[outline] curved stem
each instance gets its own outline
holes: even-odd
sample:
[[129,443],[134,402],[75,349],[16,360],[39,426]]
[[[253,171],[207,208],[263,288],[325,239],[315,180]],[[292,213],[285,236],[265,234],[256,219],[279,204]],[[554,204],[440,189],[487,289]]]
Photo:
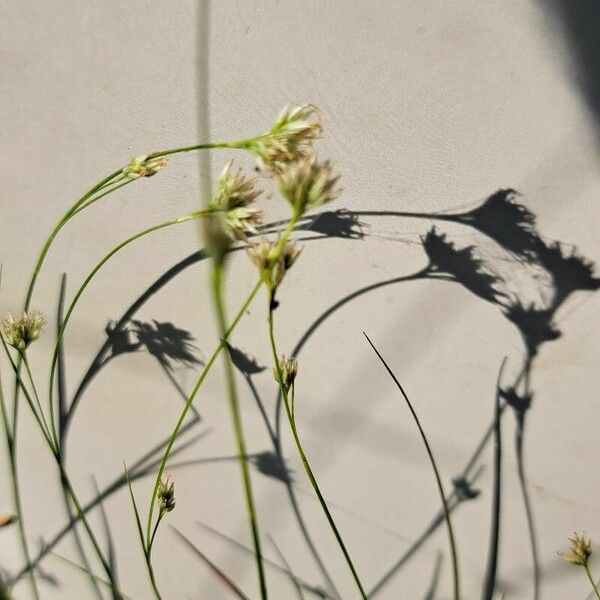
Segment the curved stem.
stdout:
[[399,381],[383,357],[371,341],[364,331],[363,333],[369,344],[398,388],[407,404],[413,418],[416,424],[425,447],[435,478],[438,490],[442,503],[447,528],[452,560],[453,572],[454,600],[459,600],[460,596],[460,586],[458,560],[458,556],[453,528],[450,516],[450,511],[442,481],[436,461],[426,435],[421,425],[419,418],[403,388]]
[[[54,431],[56,430],[54,404],[53,398],[54,392],[54,382],[61,343],[63,339],[66,328],[76,306],[83,293],[100,269],[117,253],[131,243],[148,234],[176,224],[184,223],[193,219],[198,218],[204,215],[206,211],[196,211],[196,212],[150,227],[128,238],[119,244],[103,257],[90,272],[77,291],[65,314],[61,325],[57,333],[51,362],[48,389],[48,400],[51,423]],[[56,439],[58,444],[58,435]]]
[[[327,519],[350,570],[362,598],[366,600],[367,596],[359,576],[340,533],[336,525],[332,515],[322,494],[299,437],[291,405],[288,398],[288,389],[280,382],[280,389],[288,421],[297,450],[307,476],[316,494]],[[274,325],[273,310],[270,309],[268,319],[269,338],[274,365],[278,375],[278,381],[283,382],[279,358],[274,335]]]
[[[234,435],[242,478],[247,513],[252,535],[259,583],[260,595],[263,600],[267,599],[267,588],[262,556],[260,536],[251,480],[247,460],[247,449],[236,388],[232,362],[229,353],[225,352],[223,356],[228,397]],[[227,325],[223,295],[223,275],[224,267],[222,262],[214,258],[212,272],[212,291],[220,337],[224,340],[227,333]]]
[[55,461],[59,469],[62,484],[69,496],[75,508],[78,518],[82,523],[94,548],[110,582],[116,597],[122,597],[116,586],[116,582],[110,566],[106,560],[78,499],[61,459],[59,448],[55,446],[52,438],[45,430],[39,416],[36,411],[34,402],[29,391],[26,386],[21,377],[17,365],[11,355],[3,335],[0,334],[0,341],[15,374],[16,380],[33,414]]
[[44,243],[38,256],[27,290],[24,306],[25,312],[29,309],[37,279],[48,252],[54,240],[60,231],[77,211],[78,208],[104,187],[121,174],[122,169],[118,169],[110,174],[93,187],[76,201],[73,205],[63,216],[56,225]]

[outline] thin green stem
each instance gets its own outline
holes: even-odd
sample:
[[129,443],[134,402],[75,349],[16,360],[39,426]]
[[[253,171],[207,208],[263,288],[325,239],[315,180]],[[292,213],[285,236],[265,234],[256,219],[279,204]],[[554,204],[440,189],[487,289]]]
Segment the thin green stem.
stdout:
[[150,581],[154,592],[158,600],[162,600],[162,597],[156,581],[154,570],[151,557],[154,540],[160,524],[164,515],[164,511],[161,510],[154,526],[150,540],[145,551],[145,558]]
[[[22,505],[21,501],[19,480],[15,454],[14,449],[14,440],[10,428],[10,424],[5,402],[2,383],[0,378],[0,411],[5,434],[11,481],[11,487],[13,498],[13,506],[17,519],[17,528],[20,540],[23,556],[26,566],[32,594],[35,600],[39,600],[40,597],[31,560],[26,534]],[[4,597],[8,598],[8,594]]]
[[[23,391],[27,402],[34,417],[47,443],[53,454],[55,453],[55,447],[52,438],[48,434],[39,414],[38,413],[34,402],[21,376],[19,371],[21,363],[16,363],[10,352],[10,350],[3,335],[0,333],[0,339],[2,347],[9,361],[15,375],[15,380],[19,390]],[[16,431],[13,427],[12,433],[13,443],[15,443],[16,437]],[[20,353],[18,357],[22,360],[24,353]]]
[[274,319],[273,310],[269,310],[268,322],[269,338],[274,366],[277,372],[282,397],[288,421],[297,450],[305,471],[314,490],[345,559],[362,598],[366,600],[367,596],[359,576],[345,544],[318,484],[305,452],[298,433],[295,420],[295,416],[292,410],[288,395],[289,390],[283,384],[283,380],[275,338],[274,331]]
[[235,328],[245,313],[258,292],[262,284],[260,279],[255,285],[242,305],[222,339],[209,358],[196,382],[176,423],[168,442],[160,464],[158,470],[150,502],[146,527],[146,544],[150,540],[152,527],[152,521],[154,506],[157,496],[160,483],[167,463],[174,444],[184,422],[186,416],[193,403],[196,396],[214,363],[225,345],[228,337]]
[[[139,512],[130,479],[127,467],[125,465],[125,475],[127,482],[134,511],[135,518],[139,536],[151,585],[157,600],[162,600],[162,598],[156,581],[153,567],[151,563],[151,556],[150,558],[151,549],[150,545],[147,545],[145,540]],[[158,517],[155,532],[161,519],[162,515]]]
[[150,557],[154,541],[161,521],[164,515],[164,510],[160,510],[155,524],[152,532],[150,540],[148,545],[147,550],[148,557]]
[[[261,599],[266,600],[268,596],[261,547],[260,536],[251,480],[247,460],[247,448],[243,428],[235,382],[233,366],[229,353],[225,352],[223,356],[230,411],[241,473],[246,504],[247,514],[250,525],[253,540]],[[222,261],[214,259],[212,273],[212,291],[220,337],[225,340],[227,332],[227,324],[223,294],[223,276],[224,266]]]
[[78,207],[71,216],[72,218],[98,201],[119,189],[135,181],[134,179],[130,179],[123,176],[120,176],[102,188],[101,193],[91,198],[86,202]]
[[450,516],[450,511],[449,507],[439,470],[431,447],[414,408],[398,379],[378,350],[367,335],[363,332],[364,336],[403,396],[420,433],[423,442],[435,477],[436,483],[441,500],[448,533],[449,542],[452,561],[453,573],[454,600],[460,600],[460,585],[458,555],[453,528]]
[[73,504],[78,518],[82,523],[86,531],[96,553],[110,582],[112,588],[120,599],[122,595],[118,590],[112,569],[105,557],[101,549],[98,541],[85,515],[85,513],[80,503],[64,467],[61,462],[59,454],[55,454],[55,458],[58,465],[63,484],[68,493]]
[[110,566],[105,558],[93,531],[87,519],[63,464],[59,448],[55,446],[52,438],[45,430],[39,416],[36,411],[34,402],[28,389],[21,377],[17,365],[11,355],[3,335],[0,334],[1,343],[15,373],[16,380],[35,418],[54,459],[59,469],[61,479],[61,483],[68,494],[75,508],[78,520],[81,521],[85,529],[97,555],[116,594],[120,597],[122,597],[116,586],[116,582]]
[[74,310],[83,293],[100,269],[116,254],[128,245],[146,235],[170,226],[187,222],[193,219],[201,217],[205,215],[207,211],[201,210],[189,214],[148,228],[128,238],[119,244],[101,259],[90,272],[78,289],[73,298],[66,312],[63,320],[57,334],[52,357],[50,369],[48,391],[48,399],[50,418],[55,430],[54,391],[54,383],[61,344],[64,336],[65,331]]
[[42,267],[48,252],[54,240],[60,231],[77,211],[77,209],[105,186],[121,174],[122,169],[118,169],[110,174],[89,190],[75,202],[69,210],[61,218],[45,241],[39,254],[28,286],[24,306],[25,312],[29,309],[39,273]]
[[25,366],[25,368],[33,394],[36,405],[39,412],[40,422],[44,429],[44,431],[47,437],[52,437],[55,446],[57,446],[57,440],[55,428],[53,427],[51,432],[46,421],[35,382],[26,352],[25,351],[21,353],[22,362]]
[[596,585],[593,577],[590,570],[589,566],[586,561],[585,565],[584,563],[584,568],[587,576],[598,600],[600,600],[600,593]]

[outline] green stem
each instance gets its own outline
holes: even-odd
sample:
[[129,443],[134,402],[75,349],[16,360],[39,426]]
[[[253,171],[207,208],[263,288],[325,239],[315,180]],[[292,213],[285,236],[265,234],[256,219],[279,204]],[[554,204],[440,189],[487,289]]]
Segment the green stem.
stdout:
[[77,304],[83,293],[100,269],[117,253],[131,243],[148,234],[176,224],[184,223],[193,219],[201,217],[207,213],[203,209],[189,214],[148,228],[130,237],[119,244],[100,260],[87,276],[77,291],[66,312],[60,328],[58,330],[54,347],[50,370],[48,392],[48,399],[50,418],[54,432],[56,429],[55,422],[54,399],[54,383],[61,342],[62,342],[67,325]]
[[[247,450],[235,383],[233,367],[229,353],[225,352],[223,356],[228,396],[233,428],[242,479],[248,518],[250,524],[253,541],[259,582],[260,594],[263,600],[267,599],[267,589],[263,563],[263,559],[256,511],[247,459]],[[223,275],[224,267],[222,262],[214,258],[212,273],[212,290],[220,337],[224,340],[227,334],[227,325],[223,295]]]
[[63,484],[69,495],[74,506],[78,518],[82,523],[86,531],[94,549],[99,559],[110,582],[112,589],[116,592],[118,597],[122,597],[116,586],[116,582],[111,568],[102,551],[95,535],[87,519],[69,478],[63,465],[58,454],[58,452],[55,457],[60,473]]
[[600,593],[596,585],[588,564],[587,563],[583,565],[587,576],[598,600],[600,600]]
[[119,176],[102,188],[101,193],[91,198],[74,210],[70,218],[72,218],[92,205],[101,199],[109,195],[119,189],[135,181],[134,179],[130,179],[123,176]]
[[57,442],[54,427],[52,433],[50,430],[46,421],[33,376],[28,358],[26,352],[22,352],[21,357],[33,392],[33,396],[39,413],[39,421],[43,429],[46,436],[53,438],[55,447],[57,446]]
[[154,570],[152,563],[151,556],[154,540],[160,523],[164,515],[164,511],[160,511],[151,535],[150,541],[144,551],[147,568],[151,584],[157,600],[162,600],[162,597],[156,581]]
[[160,510],[154,527],[151,536],[148,546],[147,551],[148,558],[150,558],[153,545],[156,534],[158,530],[159,525],[164,515],[164,511]]
[[[280,388],[288,421],[297,450],[305,471],[317,497],[347,563],[362,599],[366,600],[367,596],[359,576],[341,535],[336,525],[332,515],[322,494],[299,437],[294,417],[288,396],[288,389],[280,382]],[[274,324],[273,311],[269,309],[268,324],[270,345],[271,347],[274,366],[277,372],[279,381],[283,382],[279,359],[274,333]]]
[[18,370],[18,367],[11,355],[3,335],[0,335],[1,343],[15,373],[17,383],[22,391],[48,446],[59,469],[61,479],[61,483],[68,494],[75,508],[78,518],[82,523],[98,556],[116,594],[120,597],[122,597],[116,586],[116,582],[113,575],[111,568],[104,556],[97,540],[86,517],[62,462],[60,451],[58,447],[54,445],[53,439],[49,436],[45,430],[38,414],[35,409],[35,405],[30,393],[22,379]]
[[122,169],[118,169],[102,180],[77,200],[73,205],[63,216],[53,229],[48,237],[45,241],[39,254],[28,286],[24,306],[25,312],[29,309],[37,279],[48,252],[54,240],[60,231],[77,211],[78,208],[104,187],[121,174]]
[[456,544],[448,503],[439,470],[432,450],[424,430],[413,406],[398,379],[378,350],[364,331],[363,334],[388,373],[396,385],[405,400],[418,429],[423,442],[433,471],[441,501],[448,534],[453,571],[453,578],[454,600],[460,600],[460,586],[458,554]]
[[[45,440],[54,454],[56,450],[52,439],[48,434],[39,414],[38,413],[34,402],[25,384],[22,379],[19,371],[21,363],[16,363],[10,352],[10,350],[3,335],[0,333],[0,341],[3,349],[8,359],[15,374],[15,380],[19,389],[23,391],[27,402],[34,417],[43,435]],[[13,444],[16,439],[16,433],[14,427],[12,432]],[[22,361],[24,353],[20,353],[18,358]]]
[[209,358],[195,384],[177,421],[169,439],[158,470],[150,502],[146,527],[146,545],[151,537],[153,511],[160,483],[174,444],[188,412],[191,407],[198,392],[219,354],[224,347],[228,337],[235,328],[245,313],[258,292],[262,284],[260,279],[255,285],[239,310],[236,316],[218,345]]
[[[32,594],[35,600],[39,600],[40,596],[38,590],[26,536],[24,518],[21,500],[17,464],[14,449],[14,440],[10,429],[10,425],[3,392],[2,380],[0,378],[0,411],[5,434],[7,450],[9,461],[9,466],[13,499],[13,506],[17,519],[17,528],[19,535],[23,556],[26,566]],[[0,593],[0,599],[4,598]],[[5,598],[9,597],[7,592]]]

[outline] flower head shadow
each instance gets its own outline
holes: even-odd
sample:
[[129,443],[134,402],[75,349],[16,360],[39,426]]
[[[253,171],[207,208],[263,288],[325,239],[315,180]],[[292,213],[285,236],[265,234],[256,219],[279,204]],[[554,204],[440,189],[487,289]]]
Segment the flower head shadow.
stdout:
[[175,364],[190,367],[204,364],[196,355],[198,348],[194,344],[194,338],[189,331],[177,327],[169,322],[162,322],[155,320],[148,322],[132,320],[132,331],[140,347],[144,347],[153,356],[168,370],[172,371]]
[[284,483],[290,484],[294,482],[293,473],[286,465],[284,459],[278,454],[272,451],[263,451],[249,456],[251,464],[262,474],[280,481]]
[[495,241],[509,252],[521,256],[531,258],[539,241],[539,237],[536,229],[536,219],[534,214],[525,206],[516,200],[520,194],[511,188],[499,190],[490,196],[478,207],[468,212],[452,216],[448,218],[471,226]]
[[518,300],[516,300],[506,308],[504,312],[506,318],[514,324],[518,329],[526,346],[529,356],[535,356],[543,343],[558,339],[562,334],[553,321],[553,317],[554,313],[553,309],[541,308],[536,307],[533,303],[526,307]]
[[555,309],[563,303],[569,295],[576,291],[595,291],[600,289],[600,278],[594,276],[594,264],[589,260],[577,254],[577,250],[574,246],[569,255],[562,243],[557,241],[549,245],[540,240],[536,247],[536,257],[539,264],[551,275],[555,292],[552,305]]
[[232,361],[234,365],[241,373],[247,377],[257,374],[266,370],[266,366],[259,365],[255,357],[253,357],[228,343],[227,342],[226,346]]
[[340,209],[333,211],[324,211],[316,215],[305,225],[301,228],[325,235],[332,238],[337,238],[357,240],[364,239],[365,235],[363,229],[364,223],[359,220],[358,216],[346,209]]
[[447,241],[446,234],[439,234],[434,226],[421,240],[429,261],[427,269],[427,275],[434,278],[440,276],[448,278],[461,284],[470,291],[483,299],[493,303],[499,303],[506,296],[494,286],[503,281],[500,277],[484,270],[483,261],[475,256],[474,246],[469,246],[458,250],[454,243]]

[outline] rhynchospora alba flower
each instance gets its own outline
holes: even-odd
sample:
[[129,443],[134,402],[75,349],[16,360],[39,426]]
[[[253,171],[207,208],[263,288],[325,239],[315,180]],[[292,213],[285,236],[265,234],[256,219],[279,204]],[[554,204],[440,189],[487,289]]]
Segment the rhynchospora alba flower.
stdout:
[[264,134],[249,141],[246,147],[255,157],[260,168],[269,170],[274,173],[280,172],[291,161],[306,158],[311,154],[314,140],[320,135],[322,129],[317,108],[310,104],[298,105],[288,105],[282,110],[272,128]]
[[175,498],[174,483],[169,476],[165,480],[160,482],[158,491],[157,500],[160,513],[171,512],[175,507]]
[[168,160],[166,157],[162,156],[151,158],[147,155],[143,155],[132,158],[130,162],[122,171],[123,175],[131,179],[136,179],[140,177],[149,177],[154,175],[167,164]]
[[248,233],[256,233],[256,226],[262,222],[262,212],[254,203],[262,191],[256,188],[257,177],[246,177],[241,168],[234,171],[231,160],[223,170],[218,179],[215,194],[208,204],[208,215],[204,220],[206,237],[210,249],[217,255],[224,254],[235,239],[244,239]]
[[45,320],[41,312],[35,311],[30,312],[24,312],[15,318],[11,313],[2,320],[2,329],[8,344],[20,351],[25,351],[30,344],[38,339],[45,324]]
[[569,538],[570,547],[568,552],[560,554],[566,561],[572,564],[582,566],[586,566],[592,553],[592,545],[590,539],[586,539],[584,534],[574,533],[573,537]]
[[247,246],[247,252],[251,260],[258,268],[264,281],[273,295],[275,291],[282,281],[287,270],[289,270],[302,251],[302,247],[292,242],[286,242],[282,249],[278,252],[279,244],[279,240],[272,241],[264,239],[257,243]]
[[292,357],[288,358],[283,354],[278,361],[279,368],[274,367],[273,371],[276,382],[280,384],[286,393],[293,386],[298,370],[298,364],[296,359]]
[[308,210],[332,201],[342,192],[337,186],[339,176],[334,175],[331,165],[328,161],[320,162],[313,156],[292,162],[280,173],[275,176],[280,191],[290,204],[295,213],[300,216]]

